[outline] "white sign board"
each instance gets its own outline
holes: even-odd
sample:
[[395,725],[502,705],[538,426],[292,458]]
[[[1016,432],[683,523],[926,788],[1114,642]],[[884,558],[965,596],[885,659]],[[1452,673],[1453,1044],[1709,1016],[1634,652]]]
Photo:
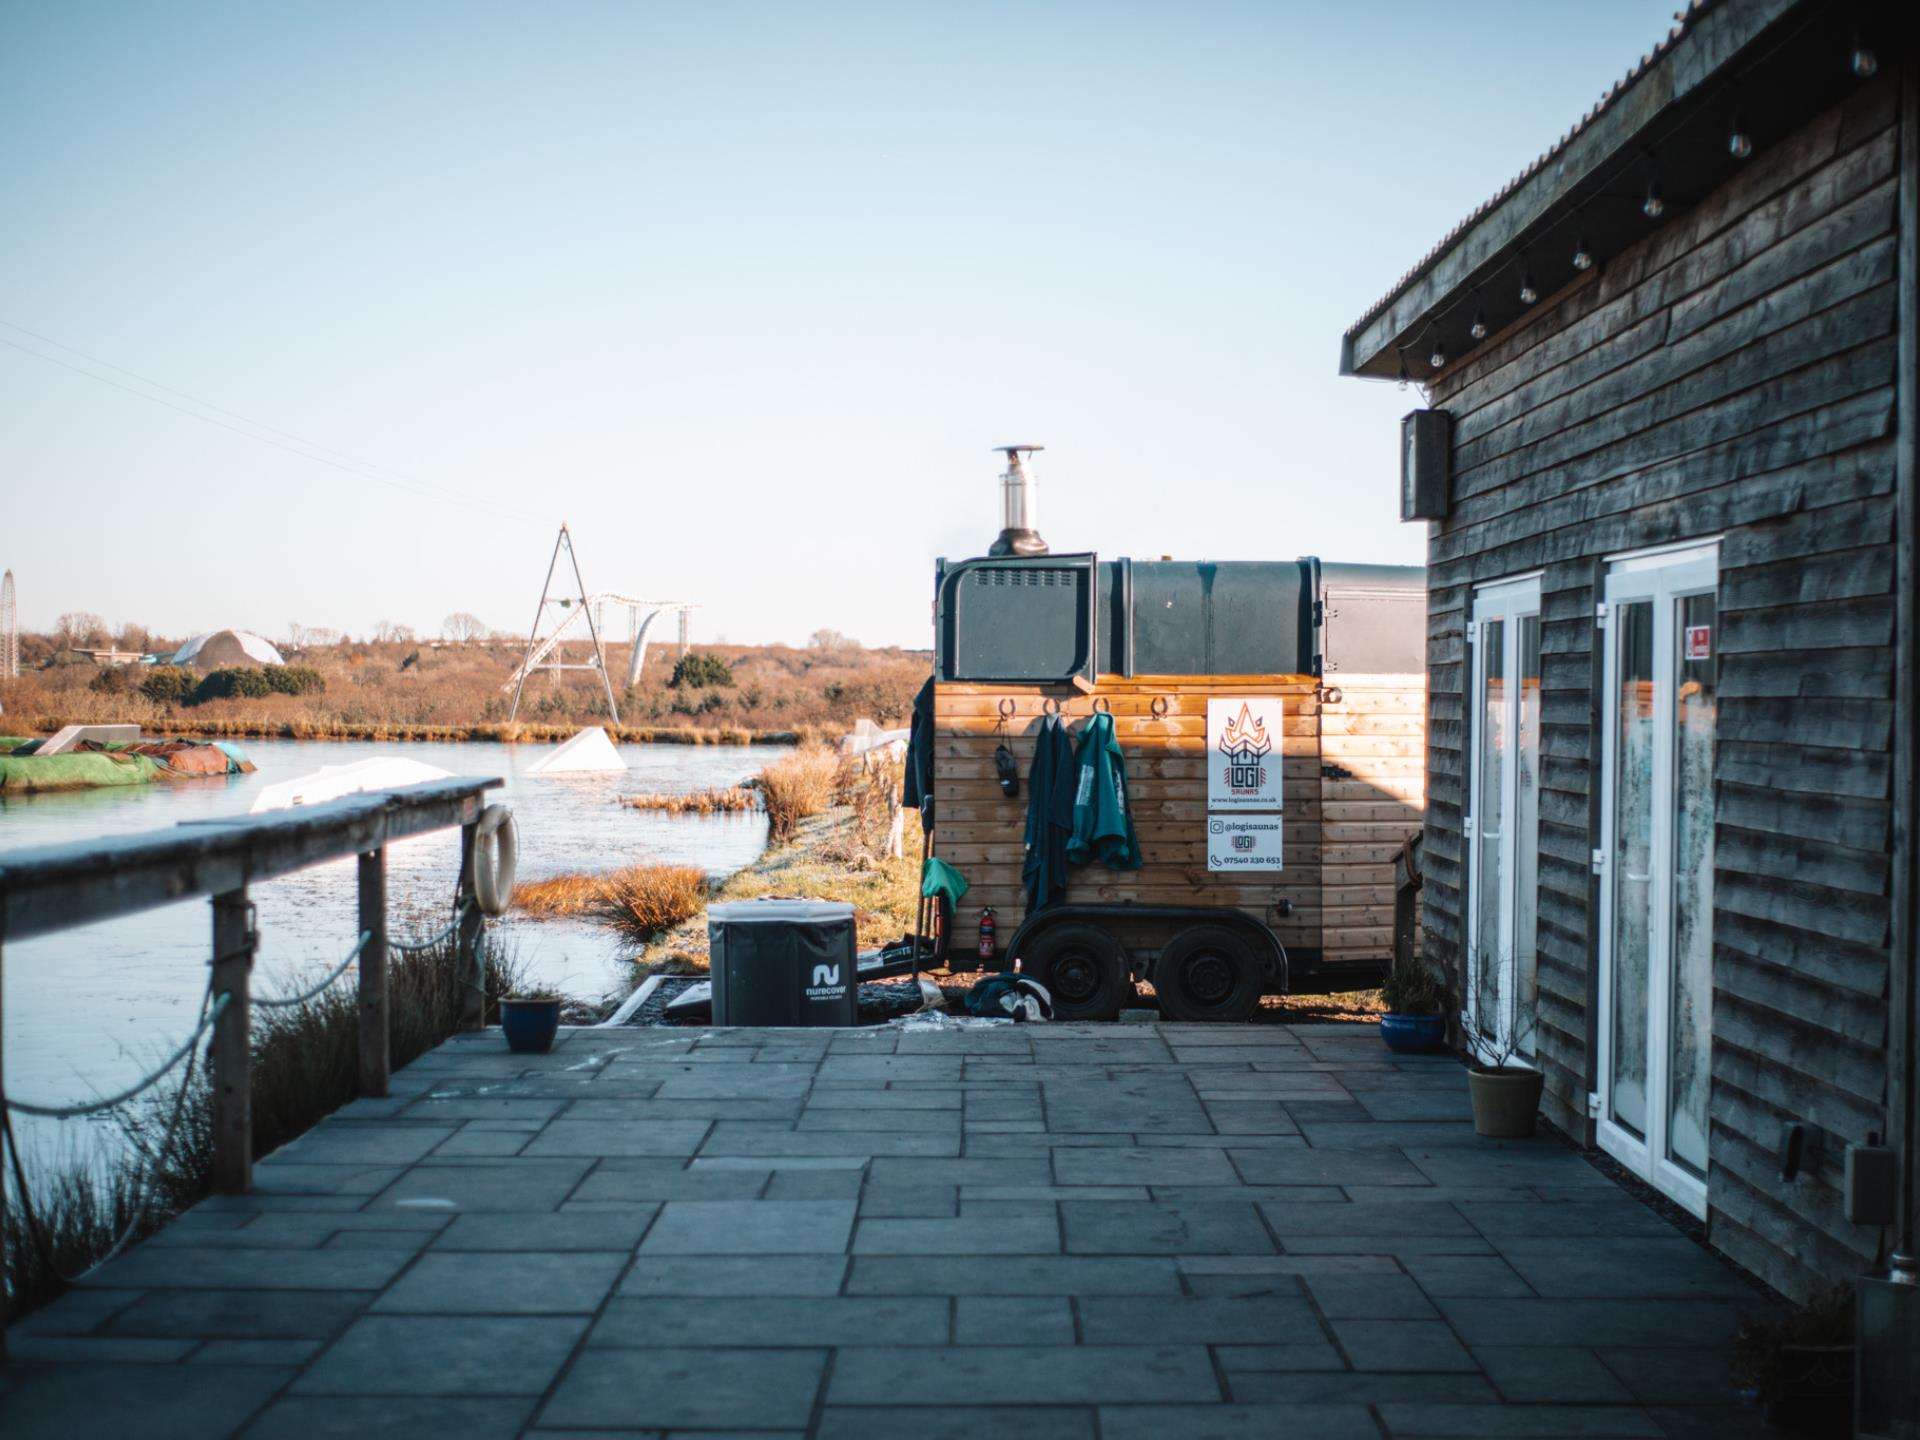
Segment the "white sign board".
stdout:
[[1207,822],[1208,871],[1212,872],[1275,871],[1283,869],[1282,816],[1273,815],[1209,815]]
[[1208,811],[1237,810],[1282,810],[1282,703],[1280,698],[1209,697],[1207,704]]

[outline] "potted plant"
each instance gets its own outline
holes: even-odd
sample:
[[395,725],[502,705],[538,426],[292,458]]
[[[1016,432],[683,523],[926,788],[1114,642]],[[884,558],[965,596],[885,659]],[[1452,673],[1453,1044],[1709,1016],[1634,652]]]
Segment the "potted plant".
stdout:
[[559,1027],[561,998],[553,994],[532,993],[500,999],[499,1006],[501,1027],[510,1049],[520,1053],[546,1053],[551,1050]]
[[[1469,1059],[1468,1080],[1476,1134],[1490,1138],[1524,1138],[1534,1134],[1545,1075],[1536,1067],[1517,1061],[1533,1028],[1531,1005],[1502,1005],[1490,997],[1512,995],[1511,982],[1486,985],[1483,977],[1470,977],[1470,992],[1484,998],[1471,1015],[1462,1013],[1461,1022]],[[1510,956],[1498,962],[1510,977],[1514,968]]]
[[1380,1035],[1390,1049],[1399,1053],[1418,1053],[1432,1050],[1443,1042],[1447,1027],[1448,992],[1433,970],[1410,955],[1396,959],[1380,987],[1387,1012],[1380,1017]]
[[1774,1321],[1751,1320],[1741,1327],[1730,1361],[1743,1398],[1759,1407],[1767,1425],[1789,1431],[1821,1435],[1849,1433],[1852,1420],[1855,1365],[1854,1309],[1847,1287],[1840,1285],[1804,1310]]

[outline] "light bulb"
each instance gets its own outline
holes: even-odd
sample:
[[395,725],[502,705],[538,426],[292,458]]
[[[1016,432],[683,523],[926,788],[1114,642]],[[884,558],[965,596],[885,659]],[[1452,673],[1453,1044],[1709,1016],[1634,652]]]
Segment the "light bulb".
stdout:
[[1519,298],[1524,305],[1532,305],[1538,300],[1538,294],[1529,275],[1523,277],[1519,293]]
[[1664,202],[1657,180],[1651,180],[1642,207],[1643,214],[1650,219],[1659,219],[1664,213]]
[[1447,362],[1447,358],[1441,345],[1437,344],[1429,357],[1430,368],[1437,371],[1443,368]]
[[1578,243],[1572,257],[1572,263],[1576,270],[1584,272],[1588,270],[1593,266],[1594,260],[1584,236]]
[[1483,313],[1477,310],[1469,330],[1471,338],[1477,341],[1485,338],[1488,332],[1488,328],[1485,322]]
[[1753,150],[1752,139],[1741,120],[1736,118],[1728,139],[1728,151],[1735,159],[1744,160],[1749,158]]
[[1863,80],[1870,79],[1877,73],[1878,67],[1877,55],[1873,50],[1857,40],[1851,58],[1851,67],[1856,77]]

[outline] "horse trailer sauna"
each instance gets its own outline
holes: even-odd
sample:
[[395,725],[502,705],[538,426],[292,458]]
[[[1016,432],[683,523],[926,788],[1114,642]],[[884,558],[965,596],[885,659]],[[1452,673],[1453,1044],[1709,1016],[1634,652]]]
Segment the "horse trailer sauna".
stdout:
[[[1393,954],[1396,860],[1413,872],[1411,844],[1424,823],[1426,587],[1422,568],[1321,563],[1102,560],[1092,554],[1035,554],[1012,552],[937,565],[929,845],[968,879],[967,915],[990,907],[1007,942],[982,968],[1020,967],[1050,990],[1060,1019],[1114,1018],[1141,979],[1153,985],[1164,1015],[1181,1020],[1245,1020],[1265,993],[1351,990],[1377,984]],[[1042,719],[1057,714],[1073,731],[1109,714],[1127,774],[1126,800],[1138,838],[1138,869],[1108,869],[1097,861],[1070,870],[1063,896],[1029,913],[1023,871],[1031,769]]]

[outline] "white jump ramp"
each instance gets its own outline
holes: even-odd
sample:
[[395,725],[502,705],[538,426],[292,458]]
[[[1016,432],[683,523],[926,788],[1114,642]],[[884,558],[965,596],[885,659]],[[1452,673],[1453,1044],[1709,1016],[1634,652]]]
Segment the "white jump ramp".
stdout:
[[531,766],[526,773],[532,775],[548,775],[616,771],[628,768],[603,727],[590,727],[582,730]]
[[400,757],[379,757],[356,762],[324,767],[311,774],[264,787],[248,809],[253,814],[316,804],[350,795],[450,777],[451,772],[416,760]]

